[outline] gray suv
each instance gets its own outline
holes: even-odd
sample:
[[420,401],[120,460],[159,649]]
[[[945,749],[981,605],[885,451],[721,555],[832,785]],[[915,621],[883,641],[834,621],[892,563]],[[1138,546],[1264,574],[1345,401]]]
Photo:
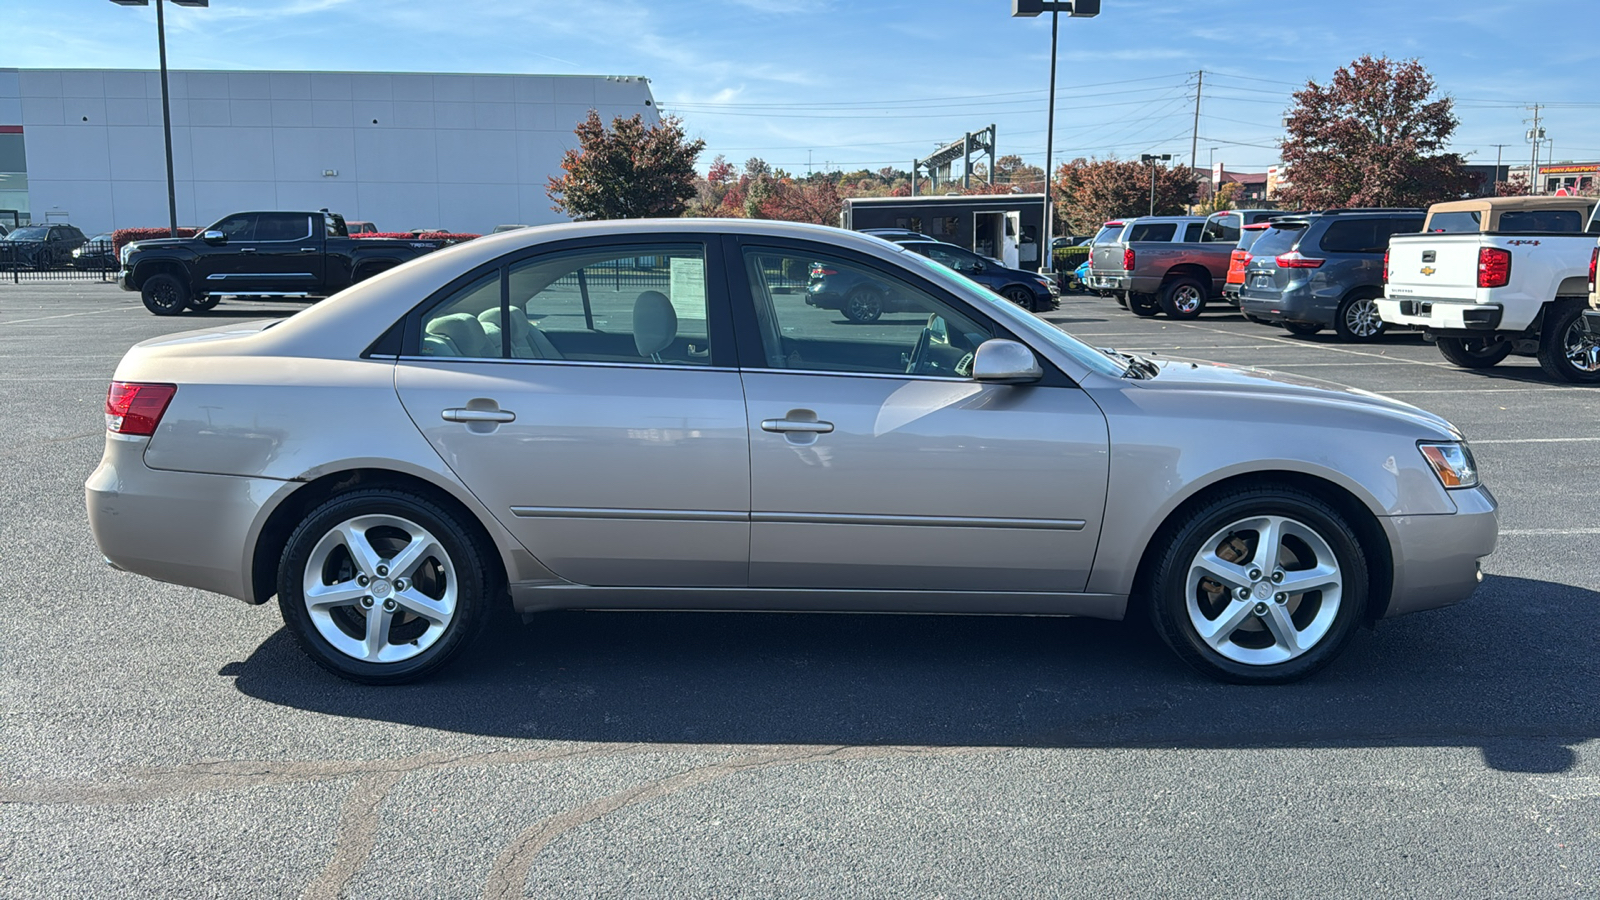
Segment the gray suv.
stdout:
[[1249,318],[1283,326],[1296,335],[1311,335],[1331,325],[1343,341],[1366,341],[1378,337],[1385,329],[1375,301],[1383,295],[1384,259],[1390,234],[1420,232],[1425,218],[1423,209],[1334,209],[1315,214],[1276,218],[1251,248],[1251,256],[1239,294],[1241,311]]

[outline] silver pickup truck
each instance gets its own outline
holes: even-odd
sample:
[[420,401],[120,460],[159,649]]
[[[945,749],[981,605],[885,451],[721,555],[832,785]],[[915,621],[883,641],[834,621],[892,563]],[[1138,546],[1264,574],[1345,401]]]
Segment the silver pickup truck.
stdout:
[[1197,318],[1208,301],[1222,298],[1231,257],[1242,227],[1283,214],[1276,210],[1225,210],[1205,218],[1184,216],[1136,218],[1128,221],[1115,240],[1095,244],[1091,251],[1089,287],[1113,293],[1121,304],[1139,316],[1148,317],[1163,311],[1176,320]]

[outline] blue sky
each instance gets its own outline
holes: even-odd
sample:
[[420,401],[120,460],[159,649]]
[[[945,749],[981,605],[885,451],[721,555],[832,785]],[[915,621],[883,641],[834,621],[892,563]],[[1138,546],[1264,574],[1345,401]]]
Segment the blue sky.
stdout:
[[[1011,19],[1009,0],[699,0],[213,0],[210,9],[167,8],[169,64],[175,68],[286,69],[645,75],[661,105],[708,143],[702,166],[719,152],[738,162],[756,154],[785,169],[909,167],[911,159],[969,131],[997,124],[999,150],[1043,162],[1050,18]],[[1056,133],[1056,158],[1169,152],[1187,161],[1193,125],[1194,71],[1206,70],[1197,161],[1224,161],[1230,169],[1258,172],[1274,162],[1289,91],[1366,53],[1420,58],[1459,105],[1455,148],[1477,162],[1495,162],[1498,142],[1508,163],[1528,161],[1524,105],[1542,102],[1555,159],[1600,160],[1600,1],[1526,0],[1498,3],[1447,0],[1346,0],[1339,2],[1104,0],[1100,18],[1061,20]],[[154,9],[121,7],[105,0],[5,0],[0,66],[155,68]]]

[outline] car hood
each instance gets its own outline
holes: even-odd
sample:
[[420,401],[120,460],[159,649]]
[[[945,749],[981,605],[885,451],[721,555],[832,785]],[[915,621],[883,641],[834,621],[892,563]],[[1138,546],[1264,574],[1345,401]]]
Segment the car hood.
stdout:
[[1161,357],[1152,359],[1160,368],[1159,375],[1136,383],[1144,390],[1204,392],[1210,394],[1234,394],[1242,398],[1280,398],[1291,401],[1327,403],[1376,413],[1415,424],[1439,440],[1463,440],[1462,433],[1446,419],[1410,404],[1375,393],[1330,382],[1258,367],[1243,367],[1178,357]]

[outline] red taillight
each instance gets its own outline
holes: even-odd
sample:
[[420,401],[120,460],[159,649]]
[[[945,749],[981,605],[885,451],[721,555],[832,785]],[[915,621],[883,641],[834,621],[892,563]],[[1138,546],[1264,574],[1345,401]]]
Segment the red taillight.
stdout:
[[809,273],[811,277],[816,277],[833,275],[837,274],[836,270],[826,268],[820,263],[813,263],[810,268]]
[[1508,250],[1492,247],[1481,247],[1479,251],[1477,287],[1482,288],[1502,287],[1508,284],[1511,265],[1511,254]]
[[1589,290],[1595,293],[1597,282],[1597,267],[1600,267],[1600,245],[1592,252],[1588,275]]
[[1383,260],[1382,283],[1387,284],[1389,277],[1389,268],[1390,252],[1386,247]]
[[1136,254],[1132,248],[1125,248],[1123,255],[1123,269],[1132,272],[1135,268]]
[[176,386],[169,384],[128,383],[113,381],[110,386],[105,405],[106,426],[108,431],[119,434],[148,436],[154,432],[176,391]]
[[1293,251],[1276,257],[1276,263],[1281,268],[1316,268],[1321,266],[1325,260],[1318,258],[1312,258],[1304,256],[1297,251]]

